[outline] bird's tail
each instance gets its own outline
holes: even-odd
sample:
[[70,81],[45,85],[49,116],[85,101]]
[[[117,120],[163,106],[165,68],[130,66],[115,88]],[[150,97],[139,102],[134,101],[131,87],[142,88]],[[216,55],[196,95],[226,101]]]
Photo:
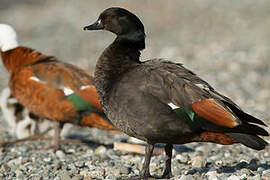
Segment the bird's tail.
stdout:
[[267,142],[261,138],[259,136],[255,135],[240,133],[226,133],[226,134],[234,139],[240,143],[250,148],[257,150],[261,150],[265,148],[268,144],[268,142]]

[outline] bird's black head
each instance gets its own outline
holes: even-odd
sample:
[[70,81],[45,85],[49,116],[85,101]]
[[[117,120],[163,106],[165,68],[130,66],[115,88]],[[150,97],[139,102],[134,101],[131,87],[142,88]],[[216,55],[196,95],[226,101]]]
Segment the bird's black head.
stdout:
[[138,17],[130,12],[122,8],[116,7],[112,7],[114,8],[109,8],[103,11],[96,22],[90,25],[84,27],[84,30],[106,30],[111,32],[117,35],[116,41],[122,42],[127,44],[129,43],[133,44],[140,43],[140,49],[143,49],[145,45],[144,46],[145,36],[144,27],[142,23]]

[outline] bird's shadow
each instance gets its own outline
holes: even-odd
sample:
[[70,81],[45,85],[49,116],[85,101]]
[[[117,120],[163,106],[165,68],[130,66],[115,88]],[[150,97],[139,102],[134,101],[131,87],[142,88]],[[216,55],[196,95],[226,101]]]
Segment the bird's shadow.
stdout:
[[245,162],[240,162],[235,165],[231,166],[222,166],[218,168],[209,167],[207,167],[211,165],[211,163],[207,164],[206,163],[206,167],[200,168],[192,168],[186,173],[191,175],[196,173],[200,173],[200,174],[209,172],[214,170],[215,171],[219,174],[224,173],[234,173],[243,169],[246,169],[251,170],[251,174],[253,170],[254,171],[257,171],[260,167],[264,169],[265,170],[270,169],[270,163],[263,163],[259,164],[259,160],[254,158],[249,163]]
[[[113,144],[106,144],[90,140],[89,141],[89,137],[86,135],[70,134],[72,135],[67,136],[66,138],[75,140],[79,140],[83,143],[92,148],[96,148],[101,145],[105,146],[108,149],[113,149]],[[189,146],[183,145],[175,145],[174,148],[175,151],[179,153],[188,152],[194,152],[194,149],[187,147]],[[155,147],[159,148],[163,148],[166,146],[163,144],[156,144]],[[144,143],[142,144],[139,145],[145,146],[148,145]],[[124,140],[120,142],[126,142],[128,141]]]
[[89,147],[94,149],[101,145],[106,147],[106,149],[113,149],[113,144],[106,144],[91,140],[88,139],[90,138],[86,135],[84,135],[72,134],[68,136],[65,138],[75,140],[80,140],[81,142],[82,143],[88,146]]

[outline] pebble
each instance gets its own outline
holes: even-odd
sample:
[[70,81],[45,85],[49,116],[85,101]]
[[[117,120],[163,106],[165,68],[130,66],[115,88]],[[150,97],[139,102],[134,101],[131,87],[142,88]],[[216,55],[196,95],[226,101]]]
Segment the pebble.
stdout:
[[208,178],[208,180],[218,180],[217,172],[215,171],[210,171],[206,173],[206,175]]
[[188,162],[189,159],[188,156],[183,155],[179,154],[178,153],[175,157],[175,159],[179,161],[180,163],[184,163],[184,164]]
[[228,177],[228,180],[240,180],[240,178],[239,177],[235,175],[232,175]]
[[178,179],[181,180],[194,180],[194,177],[191,175],[183,175]]
[[76,167],[81,168],[85,166],[85,163],[82,161],[76,161],[75,164]]
[[205,158],[201,156],[197,156],[193,158],[193,160],[192,158],[190,162],[193,168],[200,168],[204,167],[206,162],[205,163]]
[[97,154],[105,154],[107,149],[106,148],[106,147],[101,145],[100,147],[99,145],[99,147],[95,149],[94,153]]
[[62,150],[58,150],[57,152],[56,150],[56,156],[60,159],[64,159],[66,155],[65,154]]
[[270,169],[266,170],[265,169],[262,173],[263,176],[270,177]]
[[80,177],[82,176],[76,175],[72,177],[71,180],[82,180],[84,178]]
[[68,172],[67,171],[63,171],[60,173],[61,175],[60,174],[61,180],[71,180],[71,179]]

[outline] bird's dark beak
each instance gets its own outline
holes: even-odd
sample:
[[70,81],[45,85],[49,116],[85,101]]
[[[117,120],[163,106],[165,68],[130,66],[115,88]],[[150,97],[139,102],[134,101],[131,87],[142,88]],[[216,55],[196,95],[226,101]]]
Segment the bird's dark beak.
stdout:
[[99,30],[104,29],[104,27],[102,23],[101,24],[101,20],[97,20],[96,22],[90,25],[84,27],[83,30]]

